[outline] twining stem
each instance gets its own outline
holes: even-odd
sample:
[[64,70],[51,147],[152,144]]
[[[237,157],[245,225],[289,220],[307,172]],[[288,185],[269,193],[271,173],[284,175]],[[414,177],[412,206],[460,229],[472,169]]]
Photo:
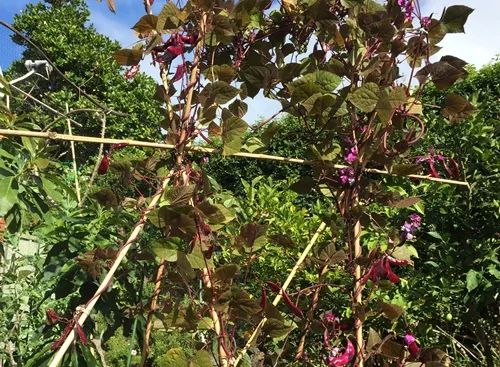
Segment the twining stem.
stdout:
[[[303,251],[296,263],[289,274],[286,280],[282,286],[282,291],[284,292],[292,281],[298,270],[311,250],[321,234],[326,228],[326,223],[322,222],[306,247]],[[267,317],[263,317],[249,338],[246,344],[240,351],[235,361],[234,365],[236,367],[251,346],[252,345],[267,321]],[[273,305],[275,306],[279,303],[282,298],[282,293],[280,292],[273,301]]]
[[[140,219],[136,224],[128,239],[120,249],[117,254],[117,256],[107,274],[92,298],[88,301],[86,305],[82,306],[76,318],[76,322],[82,326],[102,294],[107,290],[116,271],[134,242],[136,241],[146,222],[148,214],[155,208],[163,193],[170,181],[173,171],[173,169],[163,181],[159,190],[151,199],[151,201],[144,211]],[[75,339],[76,333],[74,328],[67,336],[62,345],[53,358],[48,367],[55,367],[59,366],[66,352]]]

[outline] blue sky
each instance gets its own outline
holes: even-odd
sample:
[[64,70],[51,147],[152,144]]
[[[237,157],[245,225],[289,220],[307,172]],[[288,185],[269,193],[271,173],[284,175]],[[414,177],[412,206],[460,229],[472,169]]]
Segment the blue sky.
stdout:
[[[448,34],[440,44],[442,49],[435,57],[450,54],[461,58],[477,67],[487,64],[496,56],[500,54],[500,24],[499,20],[500,0],[421,0],[422,13],[440,15],[444,7],[456,4],[466,5],[475,9],[469,18],[465,28],[466,34]],[[118,8],[115,15],[108,10],[105,0],[100,3],[96,0],[86,0],[91,10],[91,21],[98,31],[120,42],[124,48],[137,40],[130,28],[144,12],[142,0],[115,0]],[[248,113],[244,118],[251,124],[259,117],[268,117],[279,110],[279,105],[258,96],[250,104]],[[0,67],[4,69],[16,58],[20,56],[21,49],[13,44],[10,40],[8,31],[3,26],[0,30]],[[11,22],[14,15],[23,9],[26,4],[38,0],[0,0],[0,19]],[[142,70],[158,79],[155,71],[148,61],[142,64]],[[158,13],[166,0],[156,0],[153,9],[154,13]]]

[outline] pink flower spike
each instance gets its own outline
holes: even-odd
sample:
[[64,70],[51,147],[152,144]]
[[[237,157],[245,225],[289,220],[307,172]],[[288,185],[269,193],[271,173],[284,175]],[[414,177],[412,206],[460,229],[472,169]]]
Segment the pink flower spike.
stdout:
[[407,346],[410,353],[413,358],[417,358],[420,353],[420,348],[417,343],[415,338],[412,333],[407,333],[404,337],[404,341]]
[[430,26],[431,22],[431,18],[426,16],[425,16],[421,18],[421,26],[424,28],[428,28]]
[[336,357],[330,356],[328,359],[328,363],[330,367],[334,367],[343,366],[347,364],[354,358],[355,354],[355,350],[353,345],[351,341],[348,338],[345,351],[341,355],[335,356]]

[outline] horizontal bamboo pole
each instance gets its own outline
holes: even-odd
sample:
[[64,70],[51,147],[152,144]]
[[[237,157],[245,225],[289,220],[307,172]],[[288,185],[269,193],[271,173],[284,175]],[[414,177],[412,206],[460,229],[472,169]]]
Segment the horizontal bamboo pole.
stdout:
[[[21,136],[66,141],[70,141],[87,143],[106,144],[117,144],[124,143],[133,146],[147,147],[161,149],[176,149],[175,145],[171,144],[142,141],[127,139],[118,139],[104,138],[76,135],[61,134],[54,132],[41,132],[21,130],[0,129],[0,136]],[[469,187],[469,183],[464,181],[453,180],[433,177],[424,175],[411,174],[407,175],[400,175],[383,170],[371,168],[365,168],[364,172],[393,176],[409,177],[414,179],[431,181],[454,185],[465,186]],[[283,157],[265,154],[261,154],[242,152],[236,152],[233,156],[250,158],[306,165],[310,165],[317,164],[317,161],[294,158]],[[212,148],[197,146],[186,146],[185,150],[209,154],[221,152],[220,150]],[[345,165],[334,164],[333,167],[338,169],[349,167]]]
[[[98,289],[88,303],[79,310],[80,313],[76,323],[82,326],[102,294],[106,291],[109,286],[114,274],[125,257],[132,244],[136,241],[146,222],[147,216],[156,206],[162,194],[167,187],[174,170],[172,170],[167,177],[163,180],[161,188],[152,198],[150,203],[144,211],[141,219],[135,226],[128,239],[120,249],[111,267]],[[53,358],[49,366],[50,367],[58,367],[60,363],[61,363],[65,353],[74,341],[76,333],[74,328],[67,336],[62,345]]]

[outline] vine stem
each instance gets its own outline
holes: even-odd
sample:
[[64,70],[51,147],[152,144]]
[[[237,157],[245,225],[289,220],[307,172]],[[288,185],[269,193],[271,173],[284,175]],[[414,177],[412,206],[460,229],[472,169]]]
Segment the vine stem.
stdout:
[[[136,241],[144,226],[148,215],[153,210],[154,210],[169,182],[174,170],[171,170],[168,176],[163,181],[160,190],[152,197],[151,201],[144,211],[141,218],[136,224],[128,239],[118,252],[117,256],[107,274],[92,298],[83,306],[79,312],[79,315],[76,321],[79,325],[83,325],[86,319],[89,317],[90,313],[99,299],[102,293],[106,291],[116,271],[134,242]],[[74,328],[67,336],[64,342],[58,351],[57,351],[49,365],[49,367],[55,367],[59,366],[66,352],[75,339],[76,333]]]
[[[48,139],[54,140],[104,144],[126,144],[130,146],[138,146],[174,150],[178,148],[172,144],[142,141],[127,139],[122,139],[102,138],[86,136],[61,134],[53,132],[43,132],[8,129],[0,129],[0,136],[23,136]],[[469,183],[465,181],[453,180],[415,174],[402,175],[379,169],[371,168],[362,168],[363,172],[394,176],[406,177],[426,181],[432,181],[447,184],[470,187]],[[265,154],[261,154],[242,152],[237,152],[232,156],[264,160],[268,160],[295,164],[308,165],[316,165],[320,162],[317,161],[277,156]],[[220,150],[206,147],[186,145],[185,150],[188,151],[212,154],[219,153]],[[331,167],[338,169],[351,167],[346,165],[331,164]]]
[[[295,276],[298,270],[311,250],[321,234],[326,228],[326,223],[322,222],[306,247],[303,251],[296,263],[289,274],[286,280],[282,286],[282,291],[277,295],[273,301],[273,305],[276,306],[281,301],[282,297],[282,292],[286,291],[287,288]],[[268,320],[264,316],[251,335],[246,344],[241,350],[238,355],[235,361],[234,365],[236,367],[251,346]]]

